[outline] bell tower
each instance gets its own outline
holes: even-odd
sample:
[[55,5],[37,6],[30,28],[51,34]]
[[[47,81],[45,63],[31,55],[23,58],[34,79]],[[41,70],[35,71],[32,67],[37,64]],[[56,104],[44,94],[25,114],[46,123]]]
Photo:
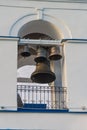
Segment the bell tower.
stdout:
[[[34,83],[49,84],[50,87],[54,89],[52,90],[56,92],[55,93],[51,93],[51,99],[53,103],[52,107],[54,108],[55,107],[58,109],[65,109],[66,107],[66,100],[64,96],[64,90],[62,74],[63,73],[62,70],[64,66],[62,65],[64,64],[63,47],[60,41],[63,37],[63,33],[58,28],[57,26],[56,29],[54,24],[45,20],[33,20],[23,25],[20,29],[18,33],[18,34],[21,39],[30,40],[32,41],[28,44],[25,44],[19,45],[19,53],[21,53],[21,57],[23,57],[24,55],[25,59],[22,61],[25,62],[27,58],[27,64],[33,65],[37,66],[34,68],[36,68],[32,73],[30,78],[30,82]],[[21,58],[19,58],[18,65],[19,67]],[[32,56],[33,62],[32,61],[32,60],[30,60]],[[34,41],[34,43],[31,42]]]

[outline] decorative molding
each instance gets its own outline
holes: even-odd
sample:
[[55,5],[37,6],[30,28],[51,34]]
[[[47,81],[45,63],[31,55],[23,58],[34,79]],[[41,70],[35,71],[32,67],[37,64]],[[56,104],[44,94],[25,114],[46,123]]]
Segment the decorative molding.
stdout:
[[33,14],[30,14],[23,16],[14,22],[9,31],[9,36],[16,36],[17,38],[19,30],[23,27],[23,25],[30,22],[38,19],[42,19],[52,24],[53,24],[54,28],[55,30],[56,28],[55,32],[56,30],[60,36],[60,39],[68,38],[72,38],[72,35],[70,30],[65,22],[61,19],[59,19],[55,17],[48,14],[43,13],[43,9],[37,9],[38,13],[38,16],[37,13]]
[[36,9],[37,13],[37,19],[43,19],[43,10],[45,9]]

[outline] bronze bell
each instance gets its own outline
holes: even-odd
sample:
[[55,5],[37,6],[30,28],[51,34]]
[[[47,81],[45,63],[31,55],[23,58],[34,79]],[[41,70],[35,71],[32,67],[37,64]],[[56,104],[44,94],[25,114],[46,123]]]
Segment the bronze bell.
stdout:
[[47,59],[47,53],[46,49],[40,46],[40,47],[37,48],[37,54],[34,60],[36,61],[34,62],[41,62]]
[[56,78],[55,74],[50,70],[50,66],[49,61],[45,60],[47,61],[36,63],[36,70],[32,73],[31,78],[32,81],[38,83],[44,83],[42,84],[47,83],[53,82]]
[[25,44],[23,52],[21,52],[21,54],[23,57],[27,57],[31,55],[29,51],[29,47],[26,45]]
[[60,53],[60,48],[56,46],[53,46],[49,48],[49,59],[52,60],[59,60],[63,57],[62,56]]

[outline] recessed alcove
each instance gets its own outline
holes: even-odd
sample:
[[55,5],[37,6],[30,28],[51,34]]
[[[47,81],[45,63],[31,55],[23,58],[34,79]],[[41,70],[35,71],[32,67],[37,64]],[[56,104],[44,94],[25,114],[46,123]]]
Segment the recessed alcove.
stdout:
[[[52,23],[44,20],[35,20],[31,21],[23,25],[18,32],[18,36],[21,38],[26,39],[41,40],[58,40],[63,38],[63,34],[61,30]],[[19,45],[18,48],[18,68],[23,67],[21,66],[25,66],[26,69],[26,65],[35,65],[36,63],[34,62],[34,58],[36,54],[36,48],[34,48],[32,44],[30,45],[29,46],[30,50],[33,55],[32,55],[29,57],[24,58],[20,55],[23,50],[23,48],[24,46]]]

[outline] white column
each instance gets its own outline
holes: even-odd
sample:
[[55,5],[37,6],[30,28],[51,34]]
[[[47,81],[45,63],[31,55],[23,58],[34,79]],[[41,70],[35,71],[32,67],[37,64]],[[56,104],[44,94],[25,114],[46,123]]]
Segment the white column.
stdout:
[[10,109],[12,110],[17,109],[17,95],[16,90],[17,92],[17,48],[18,38],[12,38],[0,37],[0,109],[8,110]]

